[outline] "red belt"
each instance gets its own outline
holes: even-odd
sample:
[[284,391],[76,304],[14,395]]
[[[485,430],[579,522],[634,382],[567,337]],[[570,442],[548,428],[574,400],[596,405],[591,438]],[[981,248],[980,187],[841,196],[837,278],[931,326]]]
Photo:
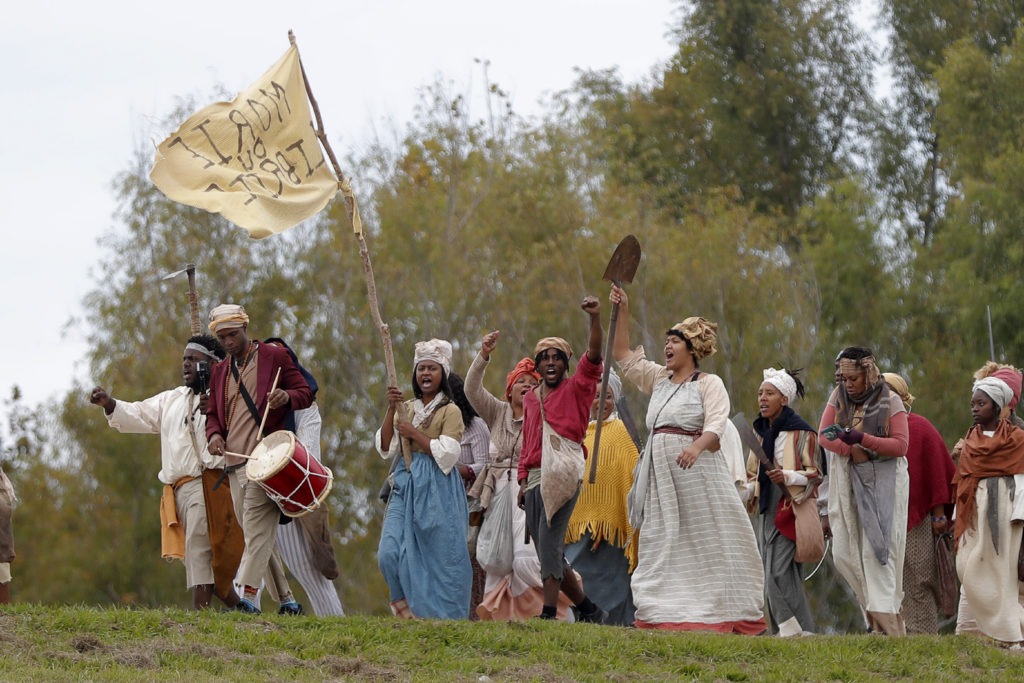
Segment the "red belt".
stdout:
[[696,438],[702,435],[703,431],[701,430],[687,430],[679,427],[669,426],[660,426],[662,427],[657,427],[653,430],[653,434],[671,434],[675,435],[688,436]]

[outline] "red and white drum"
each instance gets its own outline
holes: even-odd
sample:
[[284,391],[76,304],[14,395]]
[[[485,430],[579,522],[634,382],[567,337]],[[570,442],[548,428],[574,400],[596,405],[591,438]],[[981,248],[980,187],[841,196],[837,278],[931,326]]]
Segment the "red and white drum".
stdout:
[[284,514],[291,517],[300,517],[318,508],[330,491],[333,483],[333,473],[308,453],[292,432],[285,430],[270,433],[255,447],[247,464],[246,471],[248,479],[259,484],[278,505]]

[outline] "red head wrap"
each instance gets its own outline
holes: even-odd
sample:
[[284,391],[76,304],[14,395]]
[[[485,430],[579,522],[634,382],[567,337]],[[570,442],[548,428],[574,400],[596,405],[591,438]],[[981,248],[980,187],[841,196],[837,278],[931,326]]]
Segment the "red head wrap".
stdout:
[[1020,371],[1007,367],[1001,367],[989,376],[1000,379],[1006,383],[1010,388],[1013,395],[1008,405],[1011,410],[1016,406],[1021,396],[1022,384],[1022,376]]
[[534,360],[528,357],[524,357],[519,361],[511,372],[507,374],[506,387],[506,400],[511,400],[511,390],[514,383],[523,376],[528,375],[532,376],[538,381],[540,381],[540,375],[535,370],[535,365]]

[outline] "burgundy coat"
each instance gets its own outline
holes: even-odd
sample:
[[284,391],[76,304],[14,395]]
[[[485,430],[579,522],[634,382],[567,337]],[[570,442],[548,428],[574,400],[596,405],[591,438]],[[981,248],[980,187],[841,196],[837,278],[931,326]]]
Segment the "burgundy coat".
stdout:
[[[281,407],[269,411],[263,433],[269,434],[284,428],[285,420],[290,411],[303,409],[312,405],[313,395],[306,381],[292,360],[287,349],[258,342],[257,357],[258,370],[256,395],[252,397],[262,420],[269,392],[279,367],[281,372],[277,387],[286,390],[290,397],[290,402]],[[217,433],[226,439],[225,395],[231,360],[230,356],[212,367],[210,383],[210,399],[208,405],[206,433],[208,439]],[[236,411],[249,411],[244,399],[240,397],[236,406]]]

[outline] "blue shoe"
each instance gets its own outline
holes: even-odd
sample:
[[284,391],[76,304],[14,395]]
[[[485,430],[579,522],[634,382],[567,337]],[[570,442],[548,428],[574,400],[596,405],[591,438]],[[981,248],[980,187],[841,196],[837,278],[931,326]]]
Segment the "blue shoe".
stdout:
[[254,614],[258,615],[261,614],[261,610],[248,600],[244,598],[239,600],[234,609],[237,611],[249,614]]
[[303,614],[303,610],[300,604],[295,599],[281,604],[278,614],[283,615],[298,616]]

